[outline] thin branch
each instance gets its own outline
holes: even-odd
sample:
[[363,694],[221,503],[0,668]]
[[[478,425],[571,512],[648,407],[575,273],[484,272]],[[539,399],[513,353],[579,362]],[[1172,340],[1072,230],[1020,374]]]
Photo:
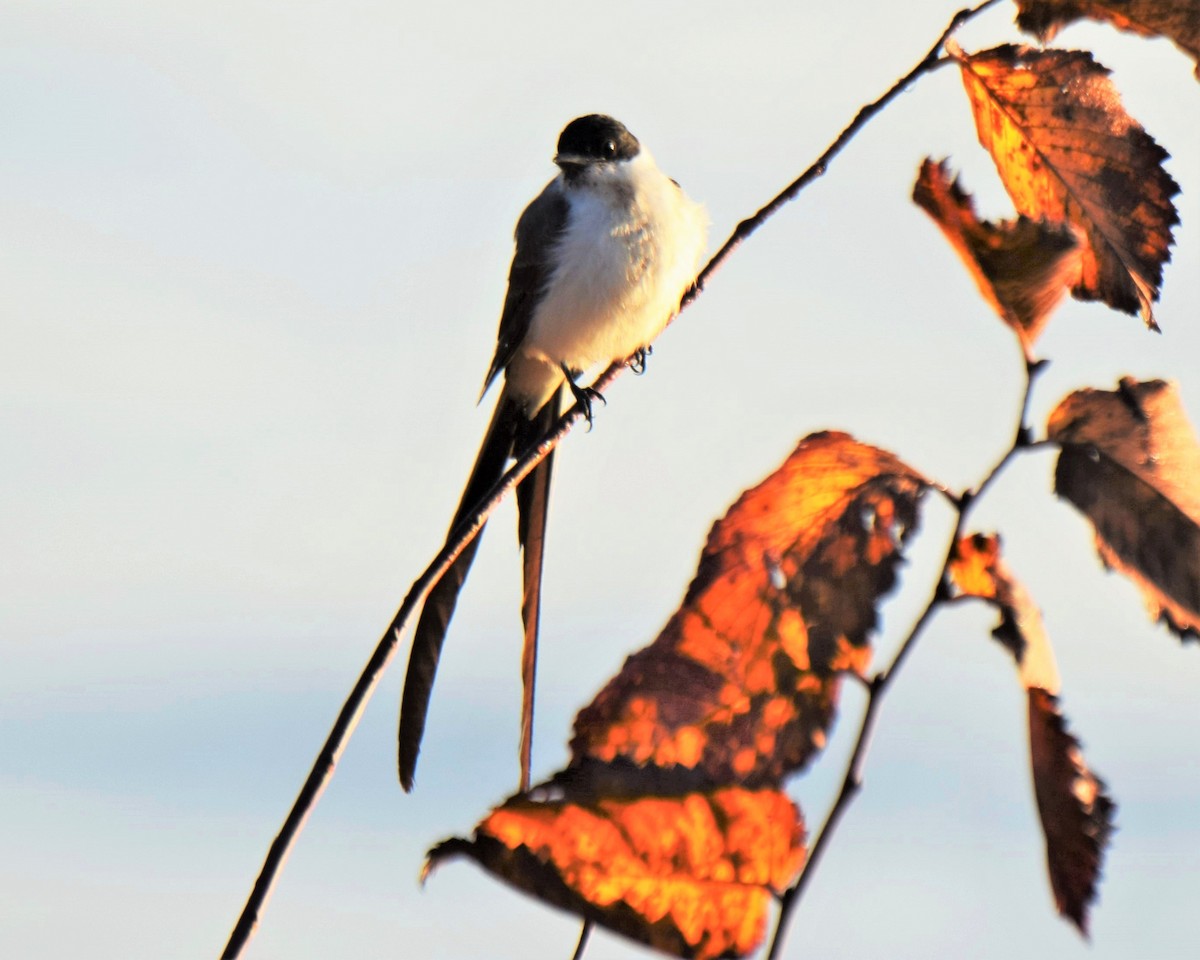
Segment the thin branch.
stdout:
[[864,125],[922,75],[934,71],[947,62],[940,54],[945,41],[960,25],[999,1],[985,0],[977,6],[960,10],[956,13],[935,43],[921,60],[878,99],[862,107],[851,122],[826,149],[812,165],[775,197],[751,217],[739,223],[733,233],[700,273],[693,287],[685,293],[680,306],[681,310],[689,305],[703,289],[705,284],[737,247],[783,206],[792,200],[808,185],[826,172],[830,161],[835,158]]
[[491,490],[472,517],[443,548],[411,587],[343,706],[279,833],[271,845],[255,884],[222,954],[222,960],[238,958],[251,937],[291,847],[328,782],[372,694],[394,654],[408,620],[423,602],[428,592],[482,528],[486,519],[513,486],[529,473],[576,420],[570,413],[561,418],[549,435],[525,453]]
[[[270,847],[258,877],[222,955],[222,960],[238,958],[251,937],[290,849],[329,780],[379,680],[395,654],[403,629],[430,589],[479,532],[495,507],[562,439],[584,415],[579,403],[568,410],[542,439],[515,462],[451,538],[410,589],[343,706],[280,831]],[[826,172],[829,163],[870,119],[921,75],[939,68],[938,52],[946,39],[959,25],[998,1],[987,0],[974,8],[960,10],[924,58],[880,98],[862,108],[852,121],[809,168],[751,217],[739,223],[733,233],[702,270],[680,301],[679,312],[691,305],[703,290],[704,286],[741,243],[813,181]],[[592,384],[592,389],[603,392],[626,367],[626,360],[612,363]],[[579,949],[586,940],[586,925]]]
[[868,700],[840,790],[820,830],[799,876],[780,898],[780,909],[767,960],[777,960],[790,916],[809,884],[843,814],[862,786],[863,772],[883,699],[937,609],[952,599],[947,591],[950,566],[974,504],[1018,455],[1047,444],[1030,441],[1026,418],[1036,375],[1044,368],[1044,364],[1027,364],[1017,426],[1009,447],[978,484],[952,500],[956,511],[955,523],[949,538],[938,579],[928,601],[889,665],[870,680],[868,687]]

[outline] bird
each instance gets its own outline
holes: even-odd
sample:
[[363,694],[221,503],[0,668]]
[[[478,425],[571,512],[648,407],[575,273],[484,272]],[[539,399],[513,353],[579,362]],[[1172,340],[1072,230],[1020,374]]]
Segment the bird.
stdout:
[[[537,442],[561,415],[568,393],[580,404],[590,425],[593,401],[605,399],[578,381],[584,371],[624,360],[642,372],[652,341],[671,320],[692,283],[707,243],[708,217],[703,206],[689,198],[678,184],[661,172],[649,150],[620,122],[607,115],[593,114],[574,119],[561,131],[553,160],[559,172],[522,212],[515,229],[515,245],[493,358],[485,376],[480,402],[502,373],[503,388],[449,530],[451,535],[473,512],[510,463]],[[453,612],[479,542],[477,535],[429,591],[414,633],[402,697],[398,739],[399,777],[405,792],[411,791],[438,662]],[[542,572],[553,450],[517,487],[518,537],[523,562],[523,692],[520,753],[521,789],[528,789]]]

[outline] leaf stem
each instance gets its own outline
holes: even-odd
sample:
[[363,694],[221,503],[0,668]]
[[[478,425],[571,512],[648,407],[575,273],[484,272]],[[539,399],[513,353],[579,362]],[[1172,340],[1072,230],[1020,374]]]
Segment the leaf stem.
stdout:
[[572,956],[572,960],[581,960],[591,932],[592,924],[591,920],[585,919],[582,924],[578,941],[574,952]]

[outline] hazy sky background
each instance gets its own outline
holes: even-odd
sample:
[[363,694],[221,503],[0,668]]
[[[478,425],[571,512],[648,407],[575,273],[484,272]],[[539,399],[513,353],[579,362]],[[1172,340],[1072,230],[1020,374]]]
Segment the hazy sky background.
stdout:
[[[438,547],[491,409],[473,405],[490,358],[517,213],[550,176],[557,132],[574,116],[601,110],[622,118],[713,217],[713,246],[808,164],[858,110],[921,57],[958,5],[658,2],[467,4],[8,0],[0,17],[0,321],[0,544],[0,953],[10,957],[216,957],[328,726],[404,592]],[[988,216],[1011,214],[951,69],[927,78],[875,121],[806,193],[744,246],[657,346],[647,376],[617,381],[591,432],[570,435],[559,460],[548,550],[535,776],[560,768],[571,718],[632,651],[650,641],[682,597],[710,522],[814,429],[844,428],[956,487],[975,483],[1012,435],[1020,355],[929,220],[907,199],[922,157],[950,155]],[[1133,587],[1099,568],[1084,520],[1050,495],[1051,456],[1021,460],[979,507],[977,526],[1003,532],[1010,562],[1042,606],[1063,673],[1065,713],[1121,807],[1089,947],[1053,912],[1028,777],[1023,694],[982,610],[939,615],[886,704],[866,781],[790,930],[788,957],[1173,959],[1194,956],[1200,883],[1200,751],[1194,738],[1200,654],[1148,623]],[[248,958],[571,956],[579,923],[511,891],[464,862],[416,887],[424,849],[472,824],[516,785],[519,620],[514,518],[508,506],[492,522],[447,643],[415,794],[399,791],[393,746],[402,661],[388,674],[285,871]],[[1059,44],[1091,47],[1114,72],[1128,108],[1171,153],[1182,223],[1157,314],[1164,335],[1097,305],[1064,305],[1039,348],[1052,362],[1033,399],[1035,424],[1074,386],[1111,387],[1121,375],[1177,378],[1194,422],[1200,417],[1200,88],[1176,49],[1098,28],[1070,28]],[[815,827],[823,817],[863,703],[848,689],[845,719],[818,769],[788,786]],[[894,645],[929,592],[918,562],[887,614],[883,647]],[[1018,38],[1005,6],[959,34],[967,50]],[[918,556],[940,554],[949,517],[931,500]],[[588,960],[647,955],[613,936],[595,934]]]

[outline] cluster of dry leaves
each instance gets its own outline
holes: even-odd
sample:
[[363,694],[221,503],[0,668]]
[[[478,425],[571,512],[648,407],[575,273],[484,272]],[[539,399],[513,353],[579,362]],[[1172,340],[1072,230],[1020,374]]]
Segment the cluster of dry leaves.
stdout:
[[[777,471],[741,496],[712,529],[687,596],[653,643],[629,657],[620,673],[577,716],[568,767],[537,787],[508,799],[478,824],[471,839],[447,839],[430,851],[428,869],[455,855],[466,855],[519,889],[667,953],[700,958],[744,956],[762,943],[770,903],[802,872],[806,857],[806,824],[781,784],[819,755],[835,715],[841,681],[849,674],[867,677],[879,601],[893,586],[905,541],[916,527],[924,494],[938,486],[888,452],[829,431],[805,438]],[[1099,301],[1155,324],[1153,313],[1177,218],[1171,198],[1179,189],[1161,165],[1168,154],[1125,112],[1106,71],[1087,52],[1003,46],[970,55],[949,42],[946,49],[959,68],[982,146],[990,153],[1019,216],[1010,222],[984,223],[944,162],[925,161],[913,192],[962,258],[989,304],[1015,332],[1032,366],[1035,340],[1063,295]],[[1103,561],[1138,584],[1153,615],[1182,638],[1200,636],[1200,447],[1172,385],[1124,380],[1112,391],[1081,389],[1064,398],[1049,418],[1044,439],[1059,448],[1055,490],[1090,520]],[[1032,782],[1044,831],[1051,888],[1060,912],[1084,931],[1115,809],[1100,778],[1089,769],[1059,709],[1059,681],[1050,644],[1034,601],[1003,561],[998,536],[966,532],[951,549],[940,597],[988,602],[1000,615],[994,635],[1012,652],[1027,695]],[[1020,26],[1048,40],[1062,24],[1084,15],[1148,35],[1165,35],[1200,59],[1200,5],[1194,0],[1018,2]]]

